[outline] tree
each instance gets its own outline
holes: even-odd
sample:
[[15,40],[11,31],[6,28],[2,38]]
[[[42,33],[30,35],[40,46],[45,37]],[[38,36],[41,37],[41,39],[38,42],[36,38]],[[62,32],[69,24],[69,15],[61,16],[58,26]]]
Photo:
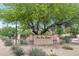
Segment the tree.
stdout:
[[[15,30],[16,36],[16,45],[17,43],[17,32],[18,24],[18,20],[16,19],[18,19],[15,13],[14,15],[14,12],[16,12],[10,9],[9,8],[11,7],[8,7],[4,8],[0,10],[1,14],[0,15],[2,17],[0,17],[2,20],[3,21],[6,23],[14,23],[16,26],[16,32]],[[11,11],[13,12],[10,12]]]
[[[8,20],[12,21],[12,22],[17,20],[17,22],[18,20],[20,27],[21,25],[24,30],[28,28],[32,30],[33,33],[38,35],[39,34],[43,34],[47,32],[47,31],[53,27],[58,26],[59,27],[60,25],[60,28],[63,24],[64,26],[68,25],[68,27],[70,23],[68,22],[71,22],[74,15],[75,17],[76,13],[77,15],[79,11],[79,6],[78,8],[77,4],[37,4],[39,3],[35,4],[30,3],[32,4],[23,4],[18,3],[16,4],[4,4],[7,8],[3,10],[7,10],[3,12],[2,13],[1,17],[4,18],[6,19],[4,20],[10,21]],[[9,12],[10,11],[12,12]]]
[[11,27],[4,27],[0,29],[0,35],[9,37],[10,38],[14,36],[16,31],[15,28]]

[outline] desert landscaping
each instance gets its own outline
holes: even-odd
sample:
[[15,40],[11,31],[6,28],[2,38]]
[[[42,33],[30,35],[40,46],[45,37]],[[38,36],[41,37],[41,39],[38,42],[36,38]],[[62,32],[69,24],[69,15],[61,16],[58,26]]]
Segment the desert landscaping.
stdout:
[[0,56],[79,56],[79,6],[78,6],[79,4],[73,4],[73,3],[71,4],[67,3],[69,4],[63,3],[33,3],[35,4],[31,3],[26,4],[28,3],[0,3]]
[[[52,45],[41,45],[43,46],[39,45],[20,45],[18,46],[22,48],[24,52],[24,56],[28,56],[31,49],[33,48],[42,49],[45,53],[46,51],[47,56],[50,56],[52,53],[52,56],[78,56],[79,54],[79,46],[78,48],[79,44],[77,43],[78,44],[72,43],[68,43],[70,44],[61,44],[63,45],[59,44],[55,45],[56,46]],[[0,56],[14,56],[15,55],[11,49],[12,46],[5,46],[4,42],[2,42],[1,38],[0,40]],[[69,46],[73,49],[64,49],[63,46],[68,46],[69,48]],[[41,43],[40,42],[40,44],[41,44]]]

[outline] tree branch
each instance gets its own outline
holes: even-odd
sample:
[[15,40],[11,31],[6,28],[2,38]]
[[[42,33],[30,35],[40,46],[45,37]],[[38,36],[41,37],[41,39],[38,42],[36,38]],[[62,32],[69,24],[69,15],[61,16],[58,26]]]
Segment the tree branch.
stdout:
[[32,31],[34,34],[38,34],[38,33],[35,29],[35,27],[33,21],[29,21],[31,22],[28,22],[28,24],[32,30]]

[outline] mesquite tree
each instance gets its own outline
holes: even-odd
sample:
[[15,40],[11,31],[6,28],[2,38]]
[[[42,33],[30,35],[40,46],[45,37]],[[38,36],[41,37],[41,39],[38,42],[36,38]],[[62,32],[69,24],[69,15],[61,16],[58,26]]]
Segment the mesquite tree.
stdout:
[[72,16],[76,16],[74,15],[78,14],[79,10],[78,4],[55,4],[57,3],[53,4],[54,3],[50,4],[43,4],[35,3],[37,4],[29,3],[31,4],[25,3],[26,4],[20,3],[16,3],[18,4],[5,4],[3,5],[7,8],[3,9],[5,11],[2,11],[2,13],[1,17],[6,20],[9,21],[13,22],[16,21],[17,21],[16,24],[18,22],[19,25],[22,26],[22,27],[25,31],[27,28],[31,29],[33,33],[37,35],[40,34],[41,34],[41,35],[45,33],[50,29],[53,27],[58,30],[60,28],[62,28],[62,26],[66,27],[70,25],[71,25],[73,18],[76,19]]

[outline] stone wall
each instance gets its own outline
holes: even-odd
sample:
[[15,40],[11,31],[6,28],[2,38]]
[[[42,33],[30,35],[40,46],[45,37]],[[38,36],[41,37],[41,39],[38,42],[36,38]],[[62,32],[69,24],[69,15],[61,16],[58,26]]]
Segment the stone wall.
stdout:
[[35,45],[53,45],[55,43],[59,43],[60,40],[59,39],[58,35],[50,35],[52,36],[48,35],[47,36],[45,35],[36,35],[28,37],[28,39],[26,40],[30,41]]

